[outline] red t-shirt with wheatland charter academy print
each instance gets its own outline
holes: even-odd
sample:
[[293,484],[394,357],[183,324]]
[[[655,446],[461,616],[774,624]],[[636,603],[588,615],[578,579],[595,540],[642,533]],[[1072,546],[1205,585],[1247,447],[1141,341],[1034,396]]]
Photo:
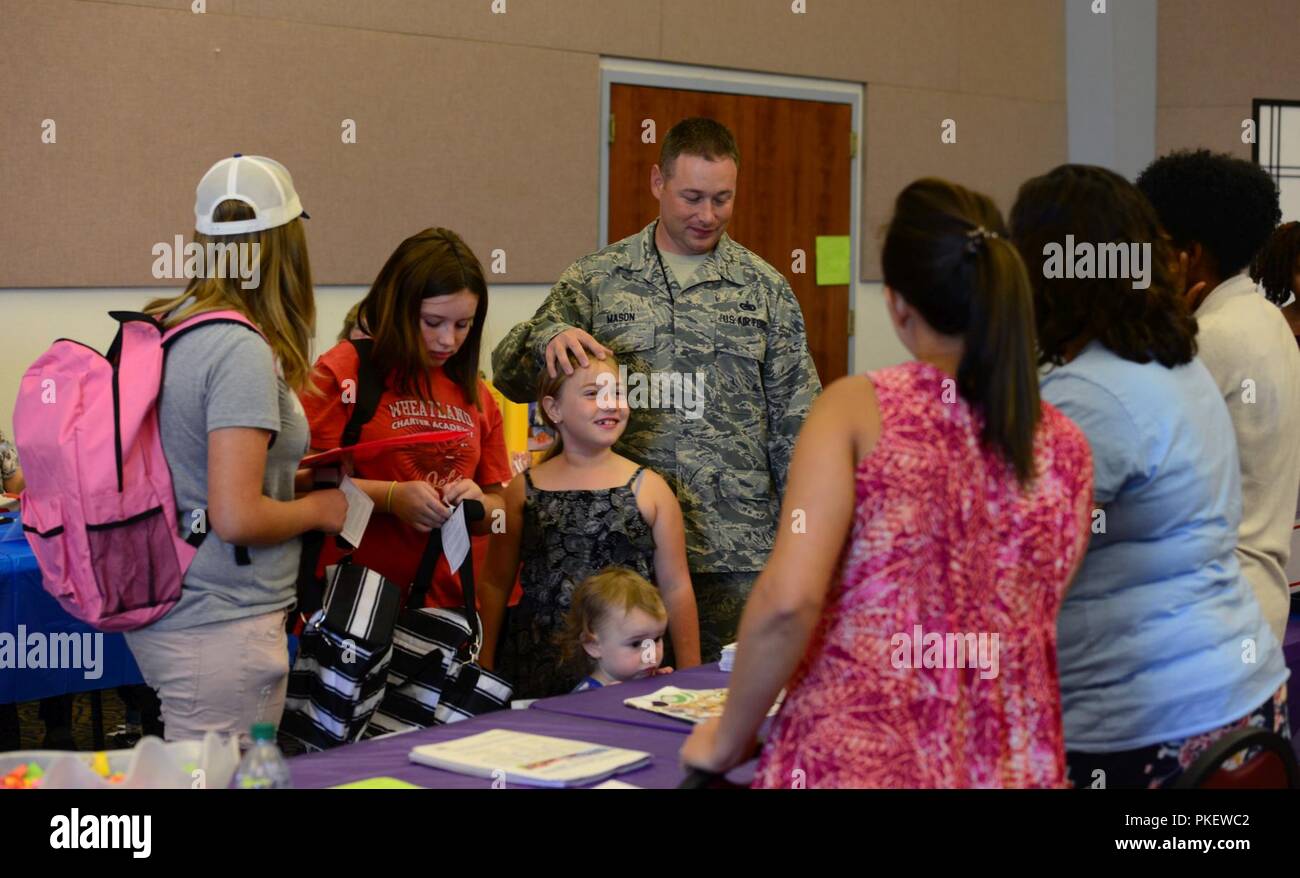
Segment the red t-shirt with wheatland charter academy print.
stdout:
[[[385,389],[373,418],[362,428],[359,441],[364,442],[435,430],[469,430],[468,436],[448,442],[399,448],[358,463],[354,477],[387,481],[423,480],[439,488],[465,477],[485,488],[508,481],[512,478],[499,408],[485,384],[480,380],[478,406],[471,405],[458,385],[437,366],[429,374],[433,400]],[[359,363],[355,348],[345,340],[319,358],[313,378],[323,395],[300,395],[310,423],[312,449],[326,450],[338,447],[353,406],[342,402],[344,381],[356,382]],[[378,503],[353,559],[406,587],[413,580],[428,535],[419,533],[395,516],[384,513]],[[444,558],[439,562],[428,602],[432,606],[458,607],[464,605],[458,577],[451,574]],[[326,563],[333,563],[340,556],[327,539]]]

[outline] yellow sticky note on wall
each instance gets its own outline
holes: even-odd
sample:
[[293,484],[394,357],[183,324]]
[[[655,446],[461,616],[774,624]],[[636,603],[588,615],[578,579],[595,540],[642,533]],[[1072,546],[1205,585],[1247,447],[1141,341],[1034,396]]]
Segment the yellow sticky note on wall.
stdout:
[[850,263],[851,245],[849,236],[816,236],[816,282],[818,286],[831,285],[846,285],[850,283]]

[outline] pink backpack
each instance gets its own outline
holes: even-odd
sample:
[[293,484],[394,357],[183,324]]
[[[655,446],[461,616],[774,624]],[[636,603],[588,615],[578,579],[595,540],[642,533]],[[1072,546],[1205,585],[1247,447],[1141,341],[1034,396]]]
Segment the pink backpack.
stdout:
[[74,340],[58,339],[23,375],[14,413],[15,440],[26,480],[21,509],[23,527],[41,570],[44,587],[68,613],[103,631],[126,631],[149,625],[170,611],[180,599],[183,577],[207,531],[206,519],[186,537],[180,533],[171,475],[163,452],[156,407],[161,390],[166,347],[184,332],[214,322],[239,323],[261,333],[247,318],[234,310],[202,313],[164,332],[158,320],[139,312],[109,312],[121,325],[106,356]]

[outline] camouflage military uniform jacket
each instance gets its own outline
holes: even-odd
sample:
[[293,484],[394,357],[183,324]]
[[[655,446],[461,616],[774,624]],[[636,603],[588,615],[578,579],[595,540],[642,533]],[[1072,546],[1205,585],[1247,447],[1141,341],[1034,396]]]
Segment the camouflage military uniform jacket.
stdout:
[[547,344],[560,330],[579,327],[613,350],[626,370],[630,421],[615,451],[655,470],[669,482],[682,505],[690,569],[697,574],[761,570],[773,545],[780,501],[796,436],[821,385],[807,346],[802,311],[786,279],[766,262],[724,234],[685,290],[665,272],[654,241],[655,224],[574,263],[562,275],[532,320],[517,325],[493,352],[494,385],[516,402],[534,402]]

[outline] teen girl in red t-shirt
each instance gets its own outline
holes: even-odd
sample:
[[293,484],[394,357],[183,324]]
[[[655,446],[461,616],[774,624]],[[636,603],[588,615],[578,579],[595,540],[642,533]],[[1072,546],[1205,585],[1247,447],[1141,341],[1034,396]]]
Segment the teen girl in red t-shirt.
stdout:
[[[374,339],[372,359],[385,384],[374,416],[362,428],[359,442],[438,430],[468,430],[466,437],[442,443],[400,447],[357,463],[353,480],[376,503],[374,512],[353,560],[406,587],[413,581],[429,532],[447,520],[456,504],[469,498],[484,503],[485,520],[471,525],[471,533],[488,534],[496,510],[503,509],[502,486],[511,476],[500,411],[478,372],[481,333],[489,299],[480,262],[455,232],[433,227],[406,239],[390,256],[358,310],[358,324]],[[356,397],[359,360],[353,344],[344,340],[318,359],[313,379],[323,395],[301,395],[310,423],[314,451],[338,447]],[[434,606],[457,607],[464,605],[458,577],[450,573],[445,559],[439,562],[427,602]],[[327,547],[327,563],[335,560]]]

